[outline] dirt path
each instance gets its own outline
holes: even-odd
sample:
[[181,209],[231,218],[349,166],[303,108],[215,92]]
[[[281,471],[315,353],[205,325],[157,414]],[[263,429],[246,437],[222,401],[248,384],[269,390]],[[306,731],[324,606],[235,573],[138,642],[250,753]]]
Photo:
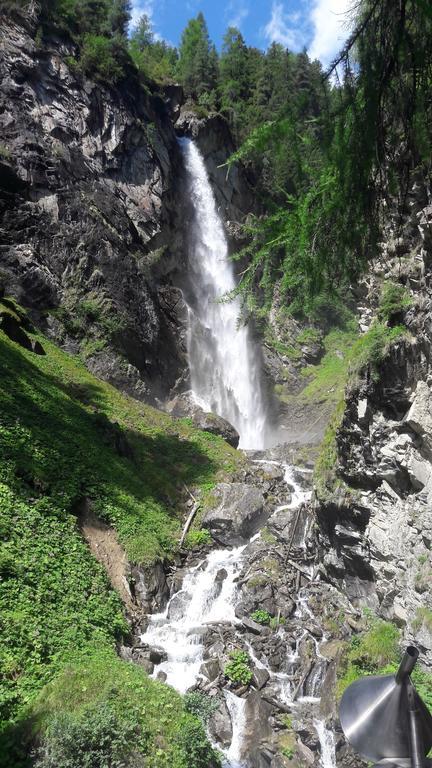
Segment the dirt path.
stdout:
[[117,540],[116,532],[109,526],[94,515],[88,502],[84,502],[79,512],[80,525],[83,535],[87,541],[92,552],[96,558],[104,567],[108,575],[110,582],[121,598],[129,612],[134,613],[137,609],[130,591],[127,575],[129,567],[125,552]]

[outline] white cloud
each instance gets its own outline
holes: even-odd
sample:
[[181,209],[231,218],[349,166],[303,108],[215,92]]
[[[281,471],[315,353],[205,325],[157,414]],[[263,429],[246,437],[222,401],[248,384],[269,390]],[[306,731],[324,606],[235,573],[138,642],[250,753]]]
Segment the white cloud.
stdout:
[[243,0],[230,0],[225,10],[225,18],[227,18],[227,24],[231,27],[235,27],[240,29],[243,22],[249,14],[249,9],[246,4]]
[[292,50],[300,50],[306,43],[305,30],[301,22],[301,18],[299,13],[290,14],[285,11],[283,3],[277,0],[273,0],[271,16],[269,21],[262,31],[267,41],[279,43]]
[[309,56],[313,59],[319,59],[324,67],[329,66],[338,53],[349,34],[350,22],[349,10],[353,7],[353,0],[314,0],[314,4],[310,14],[310,18],[313,29],[313,37],[308,49]]
[[298,51],[307,45],[309,56],[313,59],[319,59],[326,68],[338,54],[350,32],[350,11],[355,4],[355,0],[302,0],[303,11],[289,12],[287,0],[273,0],[270,20],[262,30],[262,34],[268,42],[277,42],[294,51]]
[[153,19],[154,9],[155,0],[133,0],[132,5],[131,20],[130,24],[132,28],[136,26],[140,18],[143,14],[147,15],[151,23],[153,23]]

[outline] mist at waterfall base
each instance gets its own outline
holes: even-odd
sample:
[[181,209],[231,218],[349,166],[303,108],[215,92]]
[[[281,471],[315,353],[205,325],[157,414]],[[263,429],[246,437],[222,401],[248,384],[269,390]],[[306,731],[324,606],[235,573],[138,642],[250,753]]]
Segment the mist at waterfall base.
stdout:
[[192,220],[188,235],[189,251],[186,299],[188,306],[188,328],[187,341],[191,386],[195,400],[202,408],[225,418],[236,428],[240,436],[240,447],[247,449],[263,449],[268,445],[267,411],[261,378],[260,350],[253,342],[248,327],[239,323],[241,309],[238,297],[227,300],[236,287],[233,263],[229,257],[228,246],[222,222],[218,214],[216,202],[203,159],[196,145],[188,138],[179,139],[184,160],[188,198],[191,204]]

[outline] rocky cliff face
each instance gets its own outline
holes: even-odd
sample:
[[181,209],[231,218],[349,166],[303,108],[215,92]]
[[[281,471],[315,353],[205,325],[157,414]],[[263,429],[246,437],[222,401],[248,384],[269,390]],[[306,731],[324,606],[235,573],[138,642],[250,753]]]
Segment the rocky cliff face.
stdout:
[[407,334],[390,351],[375,376],[369,367],[359,384],[349,392],[342,424],[337,435],[337,486],[328,499],[318,498],[317,509],[323,562],[329,579],[348,595],[354,605],[368,605],[379,615],[398,624],[402,628],[405,639],[419,646],[426,662],[432,664],[431,544],[432,540],[431,497],[432,424],[431,359],[431,258],[432,210],[423,187],[417,184],[411,192],[403,225],[395,235],[391,220],[381,257],[376,260],[363,286],[363,325],[367,328],[383,279],[403,282],[411,294],[412,306],[405,316]]
[[[1,289],[31,309],[32,319],[71,352],[80,353],[91,370],[136,397],[152,400],[166,398],[179,378],[185,387],[187,366],[184,339],[185,310],[176,276],[184,269],[187,258],[183,239],[185,215],[182,188],[182,164],[173,121],[178,116],[181,89],[170,89],[165,99],[142,88],[132,75],[119,90],[96,84],[76,73],[73,66],[73,45],[53,38],[38,47],[31,31],[3,17],[0,44],[0,75],[2,82],[0,101],[0,131]],[[208,165],[214,170],[232,147],[228,129],[221,120],[207,126],[201,120],[200,135],[206,136]],[[249,205],[245,183],[237,174],[230,184],[224,184],[225,218],[237,222]],[[182,132],[192,131],[192,116],[182,121]]]

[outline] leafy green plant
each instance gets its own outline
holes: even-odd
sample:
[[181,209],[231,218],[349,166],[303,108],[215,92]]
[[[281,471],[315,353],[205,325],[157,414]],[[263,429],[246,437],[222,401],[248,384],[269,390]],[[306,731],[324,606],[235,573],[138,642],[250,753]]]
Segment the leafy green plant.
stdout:
[[203,548],[212,544],[212,538],[210,532],[206,529],[200,529],[196,530],[189,531],[185,538],[184,544],[186,548],[193,550]]
[[265,626],[269,625],[272,618],[273,618],[271,614],[265,610],[259,609],[250,614],[251,619],[256,622]]
[[186,694],[184,698],[184,703],[186,711],[196,716],[206,725],[211,716],[219,707],[219,702],[217,697],[211,697],[198,691],[194,691]]
[[295,751],[293,748],[289,747],[283,747],[281,750],[282,755],[288,759],[290,760],[294,757]]
[[225,665],[224,672],[225,676],[229,678],[233,682],[238,684],[247,685],[251,682],[253,675],[250,664],[251,664],[249,656],[246,651],[238,650],[232,650],[229,655],[230,661]]

